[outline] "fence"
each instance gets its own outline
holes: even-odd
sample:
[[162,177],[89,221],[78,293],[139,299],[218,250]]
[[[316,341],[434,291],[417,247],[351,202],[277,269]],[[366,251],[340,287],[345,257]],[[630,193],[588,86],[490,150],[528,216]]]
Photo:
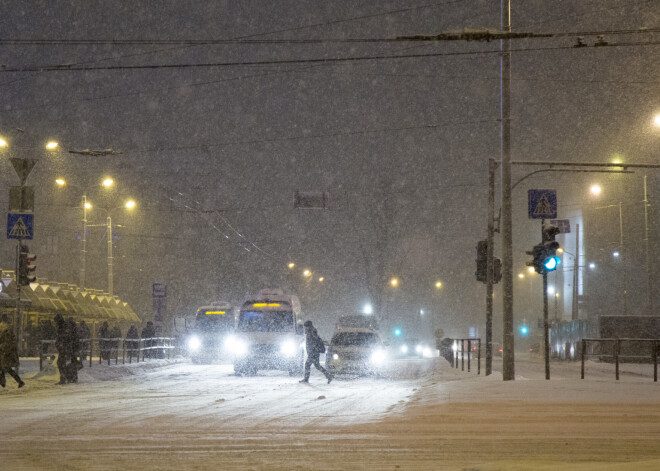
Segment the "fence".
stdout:
[[[622,358],[639,362],[649,360],[653,363],[654,375],[654,382],[657,382],[658,358],[660,343],[660,339],[641,339],[625,338],[613,339],[615,338],[601,339],[586,338],[582,339],[581,352],[581,379],[585,378],[585,358],[589,356],[597,356],[602,359],[606,360],[610,358],[615,362],[615,376],[618,381],[620,377],[619,363]],[[591,346],[591,353],[587,353],[588,346]],[[612,346],[609,350],[602,346]]]
[[454,368],[458,368],[460,356],[461,371],[465,371],[465,361],[467,357],[467,371],[471,372],[471,358],[473,353],[476,352],[478,365],[477,374],[480,374],[481,364],[480,366],[481,352],[481,338],[471,338],[469,339],[451,339],[451,345],[447,344],[443,345],[440,350],[440,355],[446,359]]
[[[176,339],[172,337],[154,337],[142,339],[103,338],[80,339],[81,346],[80,355],[83,362],[88,360],[88,366],[92,367],[94,356],[98,357],[99,364],[106,360],[109,366],[112,359],[118,365],[121,351],[122,364],[126,363],[127,356],[129,364],[135,359],[136,363],[151,358],[157,359],[170,358],[172,350],[176,348]],[[39,366],[42,370],[44,359],[57,354],[55,347],[55,340],[42,340]]]

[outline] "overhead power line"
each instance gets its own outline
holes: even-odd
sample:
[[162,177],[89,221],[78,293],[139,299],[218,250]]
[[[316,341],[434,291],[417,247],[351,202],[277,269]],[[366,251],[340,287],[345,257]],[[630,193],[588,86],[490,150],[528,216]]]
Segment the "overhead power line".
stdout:
[[125,46],[164,45],[177,45],[181,46],[202,45],[271,44],[315,44],[338,43],[390,43],[404,41],[435,40],[449,40],[490,41],[502,39],[558,38],[585,36],[616,35],[631,35],[655,33],[660,33],[660,28],[640,28],[636,29],[588,31],[576,32],[554,32],[546,33],[524,32],[510,32],[484,29],[443,32],[435,35],[424,35],[400,36],[393,38],[330,38],[308,39],[254,39],[244,38],[222,39],[93,39],[86,38],[76,39],[51,39],[47,38],[35,39],[0,39],[0,45],[26,45],[53,46],[68,45],[72,46],[87,45]]
[[[196,63],[160,64],[99,66],[86,66],[54,65],[19,67],[0,67],[0,72],[10,73],[21,72],[51,72],[74,71],[144,70],[165,69],[181,69],[223,67],[250,66],[323,63],[359,62],[363,61],[408,59],[476,55],[500,55],[501,51],[497,49],[491,50],[450,52],[440,53],[403,54],[385,55],[375,55],[356,57],[346,57],[273,60]],[[577,47],[584,48],[590,48],[648,46],[660,45],[660,41],[648,41],[643,42],[611,43],[603,42],[592,45],[580,44],[573,46],[562,46],[535,48],[512,49],[511,52],[520,53],[538,51],[569,50]]]

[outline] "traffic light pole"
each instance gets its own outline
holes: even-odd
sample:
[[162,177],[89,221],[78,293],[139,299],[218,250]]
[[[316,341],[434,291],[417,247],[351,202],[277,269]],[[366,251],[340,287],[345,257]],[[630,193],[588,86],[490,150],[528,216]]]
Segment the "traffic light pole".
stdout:
[[489,161],[489,182],[488,217],[487,240],[487,273],[486,280],[487,284],[486,305],[486,339],[485,376],[492,374],[492,329],[493,307],[493,273],[494,265],[493,261],[494,239],[494,218],[495,196],[495,172],[497,164],[492,157]]
[[548,297],[547,293],[548,287],[548,280],[547,282],[548,275],[545,270],[543,273],[543,317],[544,339],[543,345],[544,351],[545,375],[545,379],[548,380],[550,379],[549,346],[549,324],[548,301]]
[[[22,284],[20,281],[20,263],[22,244],[22,240],[18,239],[17,247],[16,252],[16,272],[15,270],[16,277],[17,289],[16,312],[16,332],[18,345],[17,346],[17,350],[20,356],[22,348],[22,327],[21,296],[21,288]],[[18,374],[18,367],[17,372]]]

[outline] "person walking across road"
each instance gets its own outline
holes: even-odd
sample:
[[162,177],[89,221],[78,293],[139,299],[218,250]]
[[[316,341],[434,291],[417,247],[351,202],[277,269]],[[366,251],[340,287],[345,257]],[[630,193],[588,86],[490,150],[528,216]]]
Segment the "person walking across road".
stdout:
[[321,372],[325,375],[329,384],[334,377],[334,376],[321,366],[319,359],[320,354],[325,352],[325,346],[316,329],[310,320],[306,320],[304,324],[306,339],[307,358],[305,363],[304,378],[299,382],[304,383],[308,383],[312,364]]
[[67,331],[64,318],[59,312],[54,318],[54,321],[56,329],[56,340],[55,344],[58,355],[57,362],[57,366],[60,376],[60,381],[56,384],[66,384],[68,375],[67,374],[68,362],[69,364],[71,350],[69,346]]
[[17,340],[9,324],[7,315],[3,315],[0,319],[0,386],[5,387],[6,385],[5,374],[9,374],[17,383],[19,388],[23,387],[25,383],[23,382],[14,368],[18,368],[19,364],[18,345]]

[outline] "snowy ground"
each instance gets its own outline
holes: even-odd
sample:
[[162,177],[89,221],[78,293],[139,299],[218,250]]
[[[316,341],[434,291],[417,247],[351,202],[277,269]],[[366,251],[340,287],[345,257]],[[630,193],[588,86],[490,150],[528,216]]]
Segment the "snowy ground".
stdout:
[[[395,470],[441,469],[497,470],[522,469],[660,469],[660,385],[652,381],[652,365],[623,365],[621,379],[615,382],[613,365],[588,362],[585,380],[580,380],[579,363],[552,363],[552,379],[546,382],[542,362],[537,358],[519,354],[516,358],[516,381],[503,382],[498,371],[489,377],[478,376],[474,362],[472,373],[451,368],[443,359],[398,361],[390,379],[340,377],[328,386],[322,376],[313,374],[310,385],[298,384],[298,379],[272,372],[246,378],[234,376],[230,365],[199,366],[183,361],[160,360],[132,365],[93,366],[82,370],[79,385],[56,386],[56,371],[31,372],[27,361],[24,367],[27,386],[18,390],[12,379],[0,395],[0,469],[177,469],[258,470],[262,469]],[[499,371],[499,358],[493,366]]]

